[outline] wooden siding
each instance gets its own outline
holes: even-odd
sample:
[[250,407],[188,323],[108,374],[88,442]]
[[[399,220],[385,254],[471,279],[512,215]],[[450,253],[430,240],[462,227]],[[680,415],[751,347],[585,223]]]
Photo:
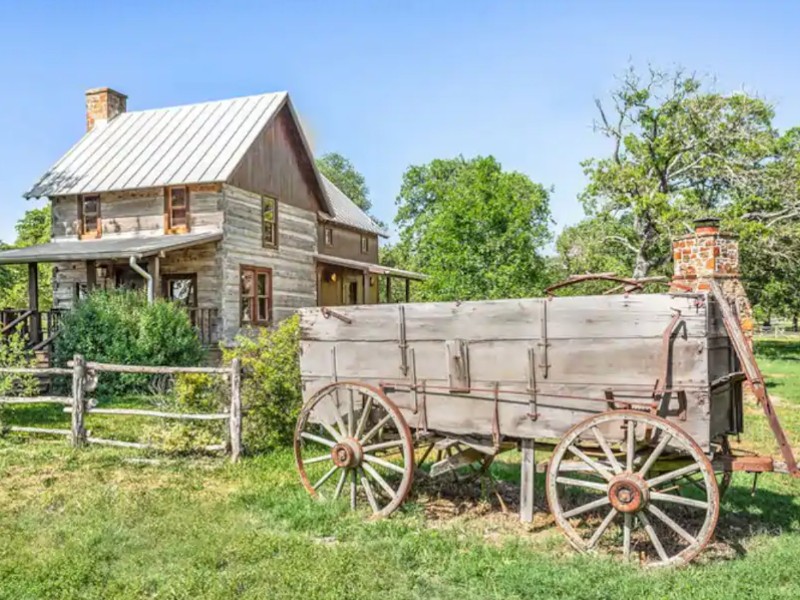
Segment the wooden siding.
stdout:
[[[100,194],[101,210],[102,236],[147,236],[164,234],[164,188],[152,188],[150,189],[106,193]],[[192,232],[220,230],[223,214],[221,203],[222,196],[220,187],[217,183],[199,186],[190,186],[190,223]],[[73,239],[77,238],[79,230],[77,195],[52,198],[52,236],[54,240]]]
[[[319,290],[318,301],[319,306],[335,306],[351,304],[347,293],[347,286],[354,282],[357,287],[357,304],[373,304],[378,302],[379,278],[376,274],[369,275],[370,284],[367,296],[367,302],[364,302],[363,290],[364,276],[363,271],[335,265],[320,263],[317,267],[317,273]],[[336,273],[336,281],[326,280],[325,274]]]
[[[375,264],[379,262],[378,257],[379,239],[377,235],[342,227],[330,222],[320,221],[318,228],[318,242],[319,253],[342,258]],[[325,245],[324,230],[329,227],[333,229],[333,245]],[[361,253],[361,236],[366,236],[369,241],[369,251],[365,254]]]
[[310,157],[306,154],[299,136],[299,132],[288,107],[284,107],[259,136],[247,152],[228,181],[233,186],[260,194],[268,195],[278,198],[281,203],[309,211],[324,210],[325,204],[321,195],[323,193],[316,179]]
[[316,305],[316,280],[314,254],[316,250],[316,211],[305,210],[283,202],[280,196],[278,206],[278,248],[264,248],[262,242],[261,215],[261,196],[226,184],[223,189],[225,211],[224,238],[221,244],[221,301],[223,336],[228,340],[238,332],[240,324],[240,265],[271,268],[273,275],[273,320],[279,321],[291,315],[298,308]]
[[[219,249],[220,243],[211,243],[186,249],[169,252],[160,262],[160,275],[197,274],[197,306],[203,308],[221,308],[220,286],[221,288],[221,253]],[[161,289],[157,289],[156,293],[161,295]]]

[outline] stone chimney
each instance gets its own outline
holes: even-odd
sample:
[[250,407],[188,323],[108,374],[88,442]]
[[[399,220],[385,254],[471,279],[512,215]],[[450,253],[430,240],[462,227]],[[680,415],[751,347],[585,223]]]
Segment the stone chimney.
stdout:
[[127,96],[110,88],[95,88],[86,91],[86,121],[87,131],[91,131],[95,126],[106,123],[120,114],[126,112]]
[[743,286],[739,278],[739,254],[738,241],[735,235],[720,232],[720,221],[716,218],[696,219],[694,233],[682,236],[673,240],[674,272],[671,291],[709,291],[711,280],[717,280],[726,296],[739,317],[743,329],[747,335],[751,334],[753,327],[752,309]]

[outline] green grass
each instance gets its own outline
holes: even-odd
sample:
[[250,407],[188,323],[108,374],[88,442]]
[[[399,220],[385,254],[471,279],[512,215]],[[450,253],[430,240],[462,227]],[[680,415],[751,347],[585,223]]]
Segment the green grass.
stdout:
[[[577,556],[563,540],[542,508],[533,526],[522,526],[513,515],[504,516],[495,508],[444,520],[431,519],[415,496],[392,518],[372,523],[340,507],[312,502],[299,485],[289,451],[249,458],[234,466],[213,458],[159,458],[157,463],[130,462],[143,454],[96,447],[74,452],[63,441],[10,435],[0,441],[0,598],[338,598],[425,599],[608,598],[800,598],[800,481],[777,475],[762,475],[755,498],[750,495],[751,476],[738,475],[724,502],[718,530],[720,540],[695,565],[683,569],[652,572],[598,558]],[[758,348],[780,415],[798,441],[800,431],[800,343],[762,341]],[[772,451],[763,417],[751,409],[747,415],[748,433],[742,443]],[[66,425],[65,414],[39,407],[16,411],[6,417],[19,421]],[[93,416],[90,425],[98,434],[135,436],[136,421],[115,422],[113,417]],[[511,481],[518,476],[514,464],[499,464],[494,473]],[[538,500],[543,503],[540,478]]]

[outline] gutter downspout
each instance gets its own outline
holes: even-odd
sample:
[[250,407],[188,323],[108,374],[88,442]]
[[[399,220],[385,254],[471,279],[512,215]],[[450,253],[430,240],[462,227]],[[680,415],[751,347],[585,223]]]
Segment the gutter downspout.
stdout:
[[132,255],[129,259],[129,264],[132,269],[146,280],[147,284],[147,299],[150,304],[154,303],[154,288],[152,275],[142,268],[137,262],[136,257]]

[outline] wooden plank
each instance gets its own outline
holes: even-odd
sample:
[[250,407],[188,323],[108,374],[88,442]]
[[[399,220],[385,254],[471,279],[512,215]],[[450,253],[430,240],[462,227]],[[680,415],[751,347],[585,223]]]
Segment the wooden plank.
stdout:
[[70,368],[59,368],[53,367],[31,368],[4,367],[0,367],[0,374],[19,374],[42,375],[42,376],[49,375],[71,375],[74,371]]
[[[226,413],[175,413],[151,410],[137,409],[89,408],[83,412],[90,414],[138,416],[182,420],[209,421],[228,420],[231,416]],[[71,413],[73,412],[71,408],[65,408],[64,412]]]
[[18,426],[10,426],[4,429],[8,430],[6,431],[21,433],[44,434],[66,436],[72,436],[72,430],[45,428],[32,427]]
[[230,444],[231,462],[238,462],[242,449],[242,416],[241,393],[241,360],[237,357],[232,360],[230,368],[231,372],[230,376],[231,388],[230,425]]
[[0,404],[5,405],[45,404],[72,405],[72,397],[49,396],[27,397],[14,397],[0,396]]
[[[160,366],[124,365],[94,362],[89,362],[85,364],[87,368],[100,372],[134,373],[149,374],[167,374],[190,373],[196,373],[219,374],[226,375],[230,372],[228,368],[220,367],[182,367]],[[74,360],[69,363],[74,365]]]
[[534,488],[536,468],[535,459],[535,439],[525,438],[521,440],[521,449],[522,455],[520,477],[520,518],[522,522],[529,523],[533,521],[533,517],[535,506],[535,495]]

